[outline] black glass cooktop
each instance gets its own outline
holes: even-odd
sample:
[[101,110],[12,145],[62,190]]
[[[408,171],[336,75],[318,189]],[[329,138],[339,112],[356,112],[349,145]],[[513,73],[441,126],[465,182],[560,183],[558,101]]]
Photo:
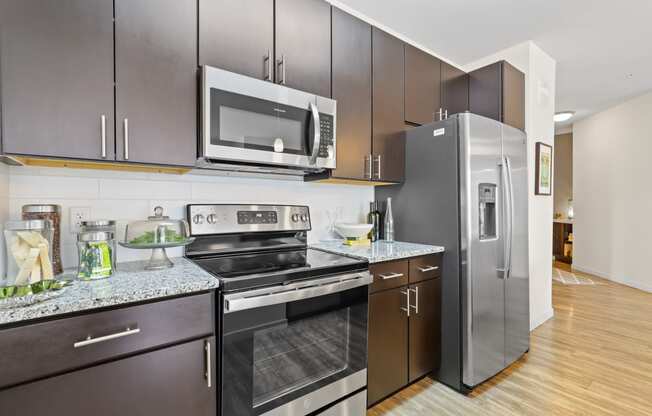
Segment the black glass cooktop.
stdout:
[[350,271],[363,270],[367,268],[366,261],[313,249],[304,249],[295,250],[259,252],[218,256],[213,256],[191,259],[198,265],[220,279],[222,291],[226,291],[278,284],[337,273],[343,273]]

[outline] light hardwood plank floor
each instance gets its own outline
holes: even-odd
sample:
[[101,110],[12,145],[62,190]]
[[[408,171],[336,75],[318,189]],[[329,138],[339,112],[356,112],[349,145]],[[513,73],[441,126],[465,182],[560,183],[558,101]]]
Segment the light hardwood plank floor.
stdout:
[[427,377],[368,410],[368,416],[487,415],[516,416],[525,415],[652,416],[652,294],[590,276],[598,284],[591,286],[566,286],[553,281],[553,304],[556,316],[532,332],[530,353],[494,378],[475,390],[468,396],[463,396]]

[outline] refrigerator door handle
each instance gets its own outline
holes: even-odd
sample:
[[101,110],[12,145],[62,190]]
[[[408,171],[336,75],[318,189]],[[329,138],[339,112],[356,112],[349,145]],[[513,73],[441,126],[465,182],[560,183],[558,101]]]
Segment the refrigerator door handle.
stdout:
[[504,156],[504,171],[506,172],[507,208],[507,222],[506,220],[507,229],[505,241],[507,247],[505,253],[506,260],[505,261],[505,278],[509,278],[511,273],[512,263],[513,237],[514,220],[513,215],[514,211],[513,188],[513,184],[511,166],[511,161],[508,156]]

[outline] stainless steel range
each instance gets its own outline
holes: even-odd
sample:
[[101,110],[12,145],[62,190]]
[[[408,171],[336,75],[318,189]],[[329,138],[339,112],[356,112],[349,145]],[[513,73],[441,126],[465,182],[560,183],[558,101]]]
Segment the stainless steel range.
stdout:
[[311,228],[309,209],[305,206],[253,205],[187,205],[187,214],[194,243],[186,248],[186,256],[219,279],[221,284],[217,316],[222,342],[220,356],[220,407],[222,416],[331,414],[362,415],[366,414],[368,285],[372,280],[366,261],[307,248],[307,233]]

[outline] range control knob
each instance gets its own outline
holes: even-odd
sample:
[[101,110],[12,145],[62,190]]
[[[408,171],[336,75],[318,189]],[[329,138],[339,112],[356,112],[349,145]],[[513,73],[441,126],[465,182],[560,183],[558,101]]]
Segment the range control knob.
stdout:
[[303,222],[307,222],[308,220],[308,215],[306,214],[302,214],[300,217],[301,221]]
[[300,218],[299,214],[293,214],[291,217],[292,222],[298,222]]
[[217,215],[215,214],[209,214],[206,219],[209,224],[215,224],[217,221]]
[[204,218],[205,217],[201,214],[196,214],[193,218],[193,223],[199,225],[199,224],[203,224]]

